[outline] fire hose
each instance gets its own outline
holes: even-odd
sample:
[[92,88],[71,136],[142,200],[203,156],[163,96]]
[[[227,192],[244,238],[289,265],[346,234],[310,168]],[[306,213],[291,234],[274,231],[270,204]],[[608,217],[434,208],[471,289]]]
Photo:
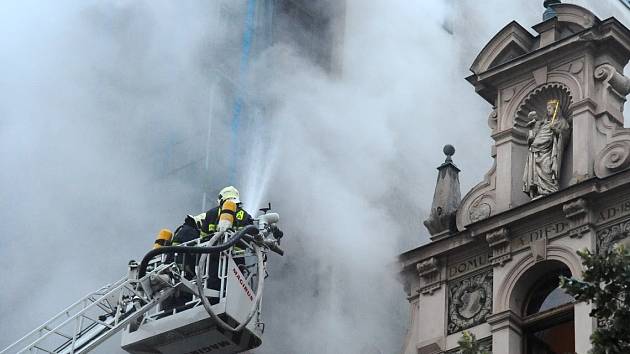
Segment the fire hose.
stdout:
[[[261,248],[252,241],[251,245],[256,253],[257,261],[257,277],[258,279],[256,291],[256,295],[246,319],[240,323],[237,327],[232,327],[220,318],[216,314],[212,309],[210,302],[204,294],[203,279],[201,274],[207,261],[208,254],[203,254],[200,259],[196,270],[197,288],[198,294],[196,294],[202,301],[204,307],[212,319],[222,328],[231,332],[239,332],[248,324],[256,313],[262,296],[264,281],[264,262]],[[215,240],[216,236],[210,241],[211,245]]]
[[[225,242],[216,246],[212,246],[224,235],[224,231],[215,233],[208,243],[210,246],[204,247],[170,246],[158,248],[147,253],[142,260],[139,267],[139,278],[144,277],[149,261],[154,257],[161,254],[176,253],[201,254],[201,256],[196,271],[197,289],[190,289],[196,296],[200,298],[205,309],[212,319],[222,328],[231,332],[239,332],[249,323],[256,313],[261,300],[264,284],[264,260],[261,248],[256,242],[256,239],[246,234],[253,231],[258,232],[257,226],[249,225],[235,233]],[[232,327],[223,320],[212,310],[212,306],[206,296],[204,296],[204,291],[202,271],[205,267],[208,258],[208,254],[221,252],[231,247],[244,237],[251,241],[250,244],[255,251],[257,259],[257,283],[256,294],[250,310],[245,320],[236,327]],[[275,244],[264,242],[262,243],[275,252],[281,254],[285,253]]]
[[[140,279],[145,276],[148,263],[156,256],[161,254],[176,253],[199,254],[217,253],[228,249],[238,242],[245,233],[252,231],[259,231],[254,225],[249,225],[235,233],[225,242],[217,246],[199,247],[177,246],[170,246],[162,247],[149,251],[143,258],[139,266],[139,271],[138,278]],[[217,232],[212,239],[215,241],[224,233],[222,232]],[[214,242],[210,242],[211,246]]]

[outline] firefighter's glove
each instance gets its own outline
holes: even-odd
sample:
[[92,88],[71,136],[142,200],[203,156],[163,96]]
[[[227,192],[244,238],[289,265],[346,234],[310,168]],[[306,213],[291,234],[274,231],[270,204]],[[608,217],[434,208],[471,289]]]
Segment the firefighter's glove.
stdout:
[[195,220],[191,215],[187,215],[185,219],[185,220],[184,224],[191,227],[195,229],[199,229],[199,228]]
[[247,235],[254,236],[258,234],[259,232],[259,230],[255,228],[249,228],[251,229],[247,229],[246,232]]
[[275,239],[278,240],[279,240],[283,237],[283,233],[276,225],[272,225],[271,228],[271,230]]

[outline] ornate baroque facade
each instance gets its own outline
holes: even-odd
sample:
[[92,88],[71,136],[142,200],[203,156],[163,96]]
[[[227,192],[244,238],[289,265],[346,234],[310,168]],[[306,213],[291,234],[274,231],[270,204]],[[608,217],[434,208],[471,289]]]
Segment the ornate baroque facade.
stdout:
[[431,242],[399,255],[400,269],[410,307],[411,316],[404,354],[456,353],[463,329],[474,333],[484,346],[495,354],[558,353],[586,353],[590,347],[589,336],[597,324],[589,317],[590,305],[571,301],[556,287],[559,274],[580,277],[582,269],[576,250],[586,248],[596,251],[610,248],[630,235],[630,129],[624,128],[623,108],[630,89],[630,79],[622,74],[630,58],[630,30],[615,18],[600,19],[584,7],[545,0],[547,8],[542,22],[533,26],[536,36],[517,23],[511,22],[492,38],[473,62],[468,80],[491,107],[488,123],[493,141],[492,154],[494,163],[483,180],[460,199],[457,167],[452,163],[453,147],[446,147],[447,161],[441,166],[430,217],[425,223],[431,234]]

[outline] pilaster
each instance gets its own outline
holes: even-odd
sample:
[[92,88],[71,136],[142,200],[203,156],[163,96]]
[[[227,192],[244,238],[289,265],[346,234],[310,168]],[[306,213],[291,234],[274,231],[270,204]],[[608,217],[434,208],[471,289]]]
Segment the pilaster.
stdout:
[[593,305],[582,302],[574,304],[574,319],[575,341],[575,353],[588,353],[592,346],[590,340],[590,336],[593,332],[596,326],[596,320],[589,315]]
[[491,325],[492,339],[492,347],[494,353],[522,354],[522,333],[521,328],[522,322],[520,316],[509,310],[488,316],[487,321]]
[[572,110],[573,114],[572,123],[572,171],[570,184],[576,184],[594,176],[594,157],[601,147],[597,142],[598,137],[596,126],[595,113],[596,103],[590,99],[585,99],[572,105]]
[[522,192],[522,183],[523,167],[516,161],[525,161],[526,157],[525,136],[517,129],[511,128],[491,136],[496,142],[497,165],[496,172],[496,202],[497,212],[503,211],[522,204],[528,201],[526,194]]

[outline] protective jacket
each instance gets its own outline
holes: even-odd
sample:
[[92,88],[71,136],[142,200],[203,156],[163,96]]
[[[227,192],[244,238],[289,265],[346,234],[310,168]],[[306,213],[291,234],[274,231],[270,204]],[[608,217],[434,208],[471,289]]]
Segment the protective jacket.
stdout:
[[[200,230],[202,240],[203,239],[208,237],[217,231],[217,226],[219,221],[219,217],[223,211],[221,207],[218,206],[207,211],[201,221]],[[248,225],[253,225],[253,219],[250,214],[243,209],[238,205],[234,214],[234,229],[238,230]]]
[[[211,209],[206,212],[193,217],[188,216],[185,221],[175,232],[172,242],[173,245],[178,245],[201,237],[202,241],[207,241],[208,238],[217,231],[217,227],[221,213],[226,211],[221,209],[223,208],[218,206]],[[234,217],[234,223],[233,228],[237,230],[248,225],[253,224],[253,217],[238,205],[233,215]]]

